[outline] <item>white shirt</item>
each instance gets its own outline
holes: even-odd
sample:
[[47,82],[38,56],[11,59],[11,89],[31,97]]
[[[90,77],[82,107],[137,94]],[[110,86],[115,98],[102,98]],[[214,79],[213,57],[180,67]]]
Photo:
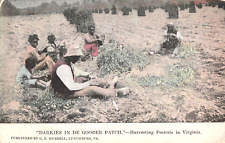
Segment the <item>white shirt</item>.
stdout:
[[[180,42],[181,40],[182,42],[182,38],[183,39],[181,34],[178,30],[176,36]],[[167,30],[164,31],[164,36],[168,35],[167,34]]]
[[[75,83],[73,77],[73,73],[72,75],[71,68],[67,65],[62,65],[58,67],[56,71],[56,73],[60,79],[70,91],[75,91],[83,89],[91,85],[90,84],[89,82],[79,83]],[[74,73],[75,69],[74,71],[75,67],[73,70]]]
[[25,65],[23,65],[18,72],[16,78],[16,82],[21,85],[23,85],[29,87],[35,86],[37,79],[31,79],[31,74],[27,68],[26,69]]
[[57,50],[51,45],[47,47],[47,52],[51,52],[49,53],[54,52]]

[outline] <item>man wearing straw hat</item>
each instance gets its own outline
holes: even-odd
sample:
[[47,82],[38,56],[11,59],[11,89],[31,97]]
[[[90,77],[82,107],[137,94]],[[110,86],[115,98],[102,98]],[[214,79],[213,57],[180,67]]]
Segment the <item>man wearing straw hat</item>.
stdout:
[[[115,83],[117,82],[117,78],[114,78],[109,85],[109,88],[103,88],[96,86],[101,84],[102,81],[98,81],[91,79],[88,81],[80,83],[76,82],[74,79],[76,79],[76,75],[74,75],[76,68],[72,65],[74,64],[78,61],[83,54],[79,46],[74,44],[67,49],[67,52],[62,59],[58,60],[54,67],[52,71],[52,81],[51,83],[53,88],[56,95],[63,98],[73,98],[83,96],[102,96],[104,97],[115,96],[117,92],[127,94],[127,93],[129,89],[125,88],[123,88],[116,90],[114,88]],[[90,77],[88,74],[85,76]]]

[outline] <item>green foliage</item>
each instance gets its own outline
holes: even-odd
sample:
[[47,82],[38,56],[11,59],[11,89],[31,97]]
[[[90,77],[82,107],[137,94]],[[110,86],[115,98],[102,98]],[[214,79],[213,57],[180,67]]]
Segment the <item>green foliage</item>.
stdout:
[[188,9],[190,6],[190,4],[185,4],[185,9]]
[[198,51],[194,48],[190,46],[185,45],[181,45],[179,48],[179,51],[177,57],[182,58],[186,58],[194,55],[198,53]]
[[[51,90],[49,90],[44,93],[46,94],[40,97],[34,102],[32,106],[36,108],[37,108],[36,114],[38,114],[38,118],[39,122],[43,123],[47,123],[52,122],[50,123],[58,122],[59,117],[57,117],[63,114],[63,113],[72,108],[77,101],[75,100],[77,99],[68,99],[64,100],[55,96],[53,91]],[[30,102],[29,104],[31,104]],[[64,120],[66,120],[65,118]]]
[[35,105],[40,111],[41,112],[46,112],[53,111],[59,109],[66,110],[72,108],[72,107],[75,103],[75,100],[73,99],[68,99],[64,100],[61,98],[59,98],[55,96],[53,91],[52,90],[48,90],[50,91],[47,91],[43,97],[38,99],[35,104]]
[[12,16],[19,15],[19,9],[18,9],[7,0],[3,1],[3,2],[0,8],[0,17],[1,15],[6,16]]
[[103,11],[100,7],[99,12],[100,13],[104,12]]
[[212,7],[216,7],[216,3],[212,3],[211,5]]
[[107,8],[104,9],[105,14],[109,14],[109,9]]
[[218,8],[222,8],[225,7],[225,2],[222,1],[218,3]]
[[129,15],[129,11],[130,11],[128,7],[124,6],[124,8],[123,6],[121,10],[123,13],[123,15]]
[[171,5],[170,3],[166,3],[165,8],[165,12],[169,12]]
[[112,9],[112,13],[113,15],[117,13],[117,7],[116,9],[115,5],[113,5],[111,11]]
[[96,13],[98,13],[98,9],[97,8],[93,11]]
[[142,6],[138,8],[138,16],[146,16],[145,11],[145,7],[142,7]]
[[173,66],[169,66],[169,76],[167,80],[167,84],[171,85],[172,86],[179,86],[189,81],[194,78],[195,73],[193,69],[190,67],[183,66],[179,65],[171,65]]
[[191,67],[187,67],[179,65],[170,65],[166,70],[167,73],[169,73],[165,76],[160,77],[156,76],[146,76],[140,77],[136,76],[132,76],[131,79],[136,82],[140,85],[144,87],[154,87],[158,86],[165,87],[177,87],[181,86],[189,81],[194,78],[195,73],[193,69]]
[[74,18],[76,13],[78,10],[78,8],[76,7],[72,8],[69,8],[65,10],[64,11],[63,13],[67,20],[68,22],[69,20],[70,24],[75,24],[75,20],[77,19]]
[[195,5],[200,9],[202,8],[202,4],[200,3]]
[[132,8],[130,7],[128,7],[130,13],[131,11],[132,13]]
[[185,10],[185,6],[182,2],[182,4],[179,4],[180,10]]
[[99,75],[100,77],[104,77],[104,76],[112,73],[117,74],[121,74],[125,72],[131,71],[132,67],[137,64],[139,64],[139,66],[144,65],[146,59],[140,54],[125,48],[121,45],[115,42],[111,43],[109,43],[103,44],[102,48],[100,49],[100,53],[97,59],[97,65],[99,69]]
[[0,123],[11,123],[12,122],[10,118],[11,117],[8,117],[7,113],[5,113],[1,108],[0,110]]
[[149,12],[154,12],[154,10],[152,6],[150,5],[148,8]]
[[169,12],[168,10],[169,18],[170,19],[178,19],[179,16],[178,9],[177,5],[173,4],[170,6]]
[[162,84],[163,79],[157,76],[146,76],[140,77],[136,76],[132,76],[131,79],[136,82],[140,85],[144,87],[149,87],[149,86],[153,87],[159,85],[161,82]]
[[195,3],[194,2],[190,2],[189,13],[196,13]]
[[71,24],[75,24],[78,32],[85,33],[87,33],[88,29],[89,24],[90,25],[94,25],[93,16],[92,17],[92,12],[87,10],[80,10],[77,8],[70,8],[66,9],[63,13],[66,18],[70,23]]

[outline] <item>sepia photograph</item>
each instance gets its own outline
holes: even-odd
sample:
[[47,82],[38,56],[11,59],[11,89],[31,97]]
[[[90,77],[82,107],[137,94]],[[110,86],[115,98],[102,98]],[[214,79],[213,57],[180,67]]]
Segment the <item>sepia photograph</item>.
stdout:
[[[151,125],[160,124],[160,126],[169,123],[173,125],[179,123],[186,124],[201,123],[212,123],[224,125],[225,119],[225,0],[220,0],[0,0],[0,113],[0,131],[2,125],[21,124],[64,124],[69,125],[82,123],[95,126],[106,124],[117,123],[116,126],[140,123]],[[130,135],[140,133],[136,131],[122,131]],[[110,134],[113,132],[105,131],[101,134]],[[193,134],[200,134],[201,131],[193,131]],[[225,129],[220,131],[225,137]],[[184,135],[189,133],[182,131]],[[151,133],[146,131],[146,135]],[[97,134],[102,132],[93,132]]]

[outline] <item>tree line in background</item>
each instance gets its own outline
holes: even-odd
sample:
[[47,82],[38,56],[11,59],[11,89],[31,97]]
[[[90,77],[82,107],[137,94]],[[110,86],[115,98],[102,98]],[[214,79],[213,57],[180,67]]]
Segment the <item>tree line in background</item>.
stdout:
[[72,4],[68,4],[65,2],[60,5],[53,1],[50,3],[45,2],[40,5],[36,7],[32,7],[24,8],[21,9],[17,8],[13,5],[7,0],[6,0],[2,3],[0,11],[0,16],[8,16],[25,15],[43,14],[56,13],[61,13],[66,9],[70,7],[78,7],[80,5],[79,2]]
[[123,15],[129,15],[129,13],[133,11],[131,10],[133,9],[137,10],[138,14],[138,16],[145,16],[145,11],[147,10],[150,12],[154,12],[155,9],[158,8],[164,9],[169,14],[169,18],[179,18],[178,9],[183,10],[188,9],[189,7],[189,11],[190,13],[194,13],[196,12],[195,7],[199,8],[200,9],[203,5],[215,7],[218,6],[218,8],[223,8],[225,11],[225,2],[220,1],[216,0],[215,1],[211,0],[207,0],[209,2],[204,4],[200,3],[195,4],[194,2],[186,3],[181,3],[177,4],[171,3],[167,3],[163,5],[159,6],[153,6],[151,5],[147,6],[146,4],[141,5],[140,2],[138,4],[134,3],[136,5],[132,6],[126,6],[125,3],[122,5],[118,4],[118,2],[114,4],[109,5],[102,3],[90,3],[82,5],[81,6],[79,2],[72,4],[67,4],[65,1],[63,4],[59,5],[55,2],[53,0],[50,4],[46,2],[41,4],[40,6],[34,7],[25,8],[21,9],[17,8],[13,5],[7,0],[6,0],[2,3],[0,11],[0,16],[6,16],[27,15],[40,14],[59,13],[63,13],[66,9],[75,7],[79,7],[81,9],[92,11],[92,13],[102,13],[109,14],[109,13],[113,14],[117,14],[118,10],[122,11]]

